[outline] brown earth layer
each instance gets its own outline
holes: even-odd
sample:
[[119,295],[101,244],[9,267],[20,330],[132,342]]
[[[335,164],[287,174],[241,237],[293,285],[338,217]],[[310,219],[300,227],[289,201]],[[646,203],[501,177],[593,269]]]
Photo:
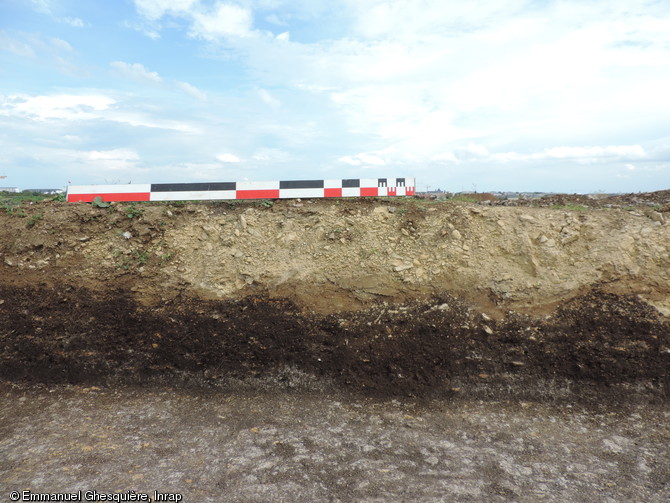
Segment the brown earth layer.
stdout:
[[480,382],[503,386],[540,379],[559,379],[603,385],[647,385],[667,396],[670,362],[670,276],[670,227],[661,209],[641,205],[631,210],[505,207],[447,202],[372,199],[360,200],[185,204],[117,204],[105,209],[83,204],[40,203],[0,215],[0,378],[17,381],[72,383],[144,382],[159,377],[175,383],[186,376],[205,382],[283,374],[290,369],[375,395],[454,393],[465,383]]

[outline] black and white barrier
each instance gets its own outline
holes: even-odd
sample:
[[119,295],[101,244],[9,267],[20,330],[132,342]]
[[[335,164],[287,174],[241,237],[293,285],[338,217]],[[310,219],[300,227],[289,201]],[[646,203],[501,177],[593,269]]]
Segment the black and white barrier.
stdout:
[[410,196],[415,194],[415,178],[376,178],[372,179],[306,180],[255,182],[251,181],[202,183],[173,183],[110,185],[68,185],[67,202],[91,202],[98,196],[105,202],[120,201],[166,201],[266,199],[348,197],[383,196]]

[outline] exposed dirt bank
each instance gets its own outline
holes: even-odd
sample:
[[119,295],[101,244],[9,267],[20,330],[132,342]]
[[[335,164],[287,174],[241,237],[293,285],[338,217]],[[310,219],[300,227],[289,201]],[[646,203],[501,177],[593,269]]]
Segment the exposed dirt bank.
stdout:
[[212,299],[241,299],[253,293],[291,299],[302,309],[324,313],[356,309],[382,301],[397,302],[448,292],[466,299],[495,314],[510,309],[537,312],[590,290],[595,284],[610,292],[638,294],[670,315],[670,224],[665,223],[667,214],[645,207],[629,211],[610,209],[575,211],[560,208],[492,207],[446,202],[440,203],[412,200],[368,200],[350,201],[310,200],[301,202],[282,201],[266,207],[260,203],[169,206],[160,204],[118,205],[103,209],[87,205],[44,203],[24,207],[25,218],[0,213],[0,263],[4,285],[64,284],[102,290],[125,288],[140,302],[151,303],[186,293]]
[[27,204],[20,212],[0,214],[0,378],[42,382],[83,383],[193,377],[204,382],[297,371],[378,395],[458,392],[479,382],[503,386],[558,380],[639,387],[667,393],[670,363],[670,311],[670,228],[663,208],[570,210],[566,208],[502,207],[410,200],[310,201],[235,204],[213,203],[192,205],[122,204],[108,208],[60,203]]

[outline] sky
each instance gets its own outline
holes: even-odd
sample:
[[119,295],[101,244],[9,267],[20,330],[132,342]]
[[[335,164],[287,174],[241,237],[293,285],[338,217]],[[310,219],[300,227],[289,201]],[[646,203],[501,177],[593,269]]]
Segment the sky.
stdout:
[[173,0],[0,0],[0,177],[0,187],[53,188],[85,184],[406,177],[416,177],[418,190],[474,191],[633,192],[670,189],[670,1],[631,0],[535,0]]

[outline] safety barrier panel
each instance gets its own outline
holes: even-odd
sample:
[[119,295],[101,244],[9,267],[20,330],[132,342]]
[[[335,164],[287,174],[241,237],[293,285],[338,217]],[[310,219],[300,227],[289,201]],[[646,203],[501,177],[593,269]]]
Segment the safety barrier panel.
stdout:
[[91,202],[98,196],[105,202],[120,201],[125,202],[140,201],[226,200],[349,197],[392,196],[410,196],[415,194],[415,178],[375,178],[371,179],[305,180],[256,182],[252,181],[228,182],[135,184],[119,185],[68,185],[67,202]]

